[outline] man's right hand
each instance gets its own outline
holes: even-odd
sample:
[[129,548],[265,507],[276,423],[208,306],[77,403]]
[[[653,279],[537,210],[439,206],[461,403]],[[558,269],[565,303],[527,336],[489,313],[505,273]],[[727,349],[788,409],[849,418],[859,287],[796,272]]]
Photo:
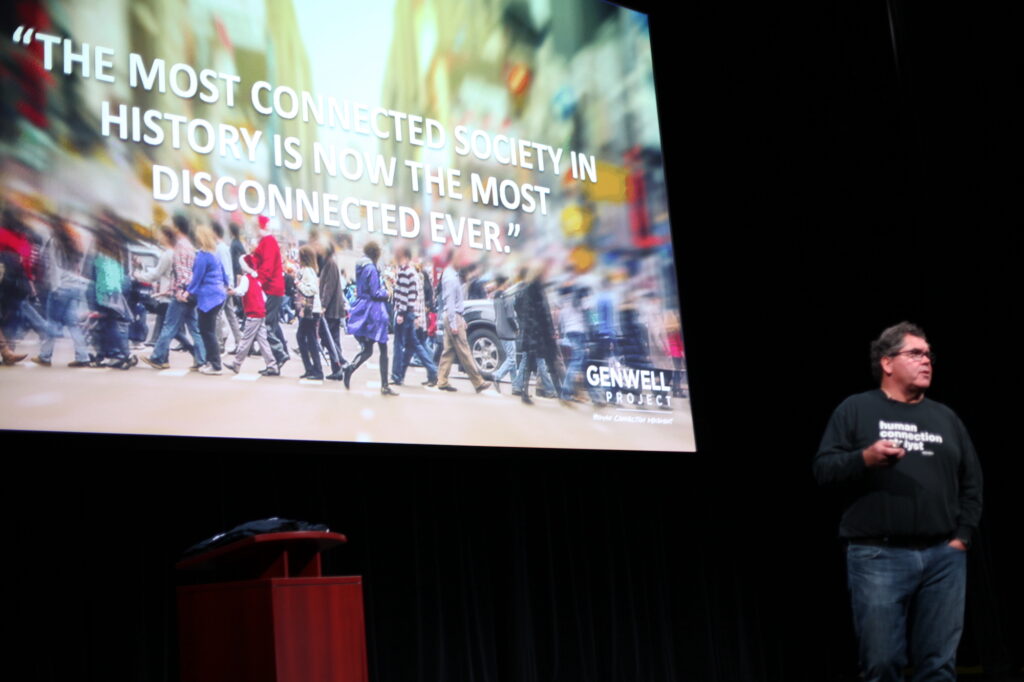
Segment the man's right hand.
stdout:
[[862,452],[862,455],[866,466],[870,468],[889,466],[905,456],[906,452],[904,448],[896,447],[891,441],[885,440],[878,440]]

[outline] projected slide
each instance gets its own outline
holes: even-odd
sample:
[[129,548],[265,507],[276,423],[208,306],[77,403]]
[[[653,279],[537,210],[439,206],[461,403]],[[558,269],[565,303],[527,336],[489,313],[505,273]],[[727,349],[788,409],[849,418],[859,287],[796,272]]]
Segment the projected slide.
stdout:
[[695,451],[647,16],[597,0],[393,0],[376,3],[317,0],[13,0],[0,33],[0,349],[0,429],[479,446]]

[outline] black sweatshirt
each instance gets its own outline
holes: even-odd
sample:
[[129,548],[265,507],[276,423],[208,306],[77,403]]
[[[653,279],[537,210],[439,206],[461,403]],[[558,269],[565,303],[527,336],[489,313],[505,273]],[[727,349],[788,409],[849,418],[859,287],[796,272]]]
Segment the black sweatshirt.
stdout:
[[[820,484],[833,484],[845,487],[853,498],[842,517],[839,534],[842,538],[959,539],[969,544],[980,519],[982,504],[982,474],[975,450],[964,425],[951,409],[927,398],[913,404],[890,400],[878,389],[849,397],[833,412],[813,462],[814,475]],[[879,439],[893,441],[908,451],[905,457],[889,467],[867,468],[861,452]]]

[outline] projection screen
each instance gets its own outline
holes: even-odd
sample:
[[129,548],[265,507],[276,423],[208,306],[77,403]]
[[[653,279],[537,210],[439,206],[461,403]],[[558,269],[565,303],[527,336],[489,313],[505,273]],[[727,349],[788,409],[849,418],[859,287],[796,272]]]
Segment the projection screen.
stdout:
[[8,5],[0,70],[0,150],[3,366],[0,370],[0,428],[24,430],[483,446],[678,451],[695,450],[647,15],[596,0],[396,0],[378,3],[302,0],[55,0]]

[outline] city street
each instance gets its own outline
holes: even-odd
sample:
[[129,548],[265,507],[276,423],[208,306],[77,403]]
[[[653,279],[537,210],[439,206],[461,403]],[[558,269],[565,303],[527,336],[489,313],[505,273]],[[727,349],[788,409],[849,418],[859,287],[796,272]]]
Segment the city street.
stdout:
[[[278,378],[258,375],[264,365],[261,357],[248,357],[238,376],[225,369],[223,376],[206,376],[190,371],[191,355],[183,352],[170,353],[171,369],[158,371],[140,361],[151,349],[133,352],[140,357],[139,365],[127,371],[104,368],[67,368],[73,354],[68,339],[58,340],[51,367],[38,366],[27,359],[13,366],[0,367],[0,428],[32,430],[399,443],[632,450],[695,450],[688,399],[673,399],[673,409],[610,407],[596,409],[587,403],[568,407],[552,399],[535,398],[531,407],[510,394],[511,385],[503,381],[500,394],[492,388],[477,395],[468,379],[453,368],[451,383],[458,391],[451,393],[419,385],[426,379],[425,369],[410,367],[398,397],[382,397],[376,353],[353,375],[350,391],[339,381],[309,381],[297,379],[304,372],[295,345],[295,325],[283,325],[293,355]],[[38,354],[38,340],[30,333],[18,346],[19,353]],[[344,356],[351,361],[359,345],[352,336],[343,336]]]

